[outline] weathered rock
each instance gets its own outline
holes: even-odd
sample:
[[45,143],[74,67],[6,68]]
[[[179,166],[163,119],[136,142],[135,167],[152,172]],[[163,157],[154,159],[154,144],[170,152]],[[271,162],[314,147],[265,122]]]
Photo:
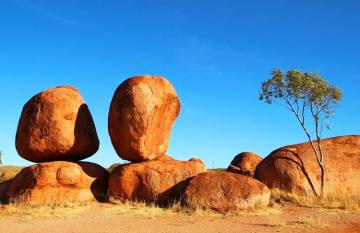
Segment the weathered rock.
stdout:
[[264,208],[269,204],[270,196],[270,190],[265,185],[253,178],[233,173],[225,172],[219,173],[211,172],[208,172],[200,174],[191,180],[185,189],[183,196],[183,201],[185,205],[191,208],[199,208],[210,209],[222,212],[260,208]]
[[167,150],[172,126],[180,111],[180,104],[175,89],[166,79],[156,76],[137,76],[128,79],[121,84],[115,92],[111,103],[108,120],[109,122],[108,127],[110,136],[115,150],[122,159],[134,162],[140,162],[155,159],[165,154]]
[[98,150],[99,142],[94,123],[90,112],[83,99],[77,89],[67,86],[59,86],[59,87],[48,89],[32,97],[25,105],[20,118],[16,136],[16,148],[21,157],[30,161],[38,163],[61,160],[70,161],[75,161],[84,159],[94,154]]
[[107,201],[107,186],[109,174],[107,170],[96,164],[87,162],[70,162],[58,161],[56,162],[51,162],[38,164],[25,168],[12,179],[0,184],[0,198],[2,202],[8,203],[13,201],[36,204],[47,204],[72,202]]
[[[276,188],[299,195],[314,195],[303,170],[305,168],[310,178],[314,184],[314,187],[318,194],[320,193],[321,173],[319,166],[317,164],[315,155],[309,142],[301,144],[286,146],[274,151],[260,163],[257,167],[254,177],[262,182],[271,188]],[[326,139],[322,140],[322,146],[324,154],[325,176],[325,187],[324,194],[349,195],[360,194],[360,184],[358,180],[360,176],[360,135],[355,136],[345,136]]]
[[258,155],[254,153],[250,152],[243,152],[234,157],[234,158],[231,163],[227,169],[227,172],[231,172],[252,177],[254,174],[257,165],[261,162],[262,158]]
[[167,203],[179,198],[187,179],[201,173],[206,171],[205,165],[200,160],[180,161],[172,159],[169,157],[162,157],[155,160],[139,163],[128,164],[116,167],[111,174],[109,180],[109,189],[110,195],[122,199],[136,201]]

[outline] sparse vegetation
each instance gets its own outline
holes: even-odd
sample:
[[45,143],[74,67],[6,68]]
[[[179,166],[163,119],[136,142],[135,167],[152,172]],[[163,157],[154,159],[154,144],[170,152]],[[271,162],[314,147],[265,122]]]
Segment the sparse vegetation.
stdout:
[[[309,176],[305,167],[304,168],[304,172],[315,196],[321,196],[324,194],[325,172],[323,151],[321,145],[321,134],[325,124],[324,120],[334,116],[334,109],[340,102],[342,98],[342,93],[340,89],[330,84],[317,74],[298,70],[290,70],[285,74],[281,69],[274,69],[272,72],[272,78],[263,82],[259,100],[263,100],[269,104],[275,103],[287,109],[295,115],[302,128],[303,129],[314,152],[317,163],[321,171],[321,182],[320,193],[317,192],[312,180]],[[316,143],[314,143],[312,135],[308,128],[307,122],[306,120],[309,115],[312,119],[314,123]],[[325,126],[329,129],[329,124]]]
[[81,214],[87,211],[91,206],[91,205],[84,203],[83,204],[79,203],[70,203],[59,205],[54,203],[46,205],[34,205],[18,203],[13,203],[6,205],[0,205],[0,214],[3,216],[15,216],[23,218],[28,221],[32,221],[33,219],[44,218],[48,218],[55,217],[60,218],[69,217]]
[[301,196],[291,193],[287,192],[277,189],[271,189],[272,197],[276,203],[276,201],[288,201],[304,207],[319,208],[339,209],[353,211],[360,211],[360,195],[351,195],[337,194],[335,193],[322,196],[324,197],[319,198],[308,196]]
[[209,209],[205,209],[200,207],[196,208],[189,208],[182,206],[180,202],[176,202],[164,208],[157,205],[153,203],[122,201],[112,198],[108,201],[112,204],[106,211],[114,213],[121,215],[130,213],[153,217],[160,216],[173,216],[177,215],[194,216],[261,216],[281,214],[281,208],[277,205],[273,205],[267,208],[255,208],[250,210],[246,210],[232,211],[224,213],[217,212]]

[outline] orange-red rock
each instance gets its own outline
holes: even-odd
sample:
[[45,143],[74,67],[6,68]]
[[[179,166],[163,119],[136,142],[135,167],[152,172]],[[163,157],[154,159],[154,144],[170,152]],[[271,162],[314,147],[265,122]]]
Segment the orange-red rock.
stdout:
[[165,157],[165,159],[159,159],[138,163],[128,164],[116,167],[111,174],[109,180],[109,189],[110,195],[122,199],[136,201],[144,201],[149,202],[156,201],[162,203],[167,203],[179,198],[187,179],[201,173],[206,171],[205,165],[200,160],[180,161]]
[[231,172],[243,175],[249,176],[253,176],[257,165],[261,162],[262,158],[258,155],[254,153],[250,152],[243,152],[234,157],[234,158],[231,163],[227,169],[227,172]]
[[165,154],[168,147],[170,134],[172,126],[180,111],[180,103],[174,88],[165,78],[157,76],[137,76],[128,79],[121,84],[114,93],[109,112],[108,123],[108,130],[115,150],[122,159],[134,162],[140,162],[155,159]]
[[59,87],[48,89],[32,97],[25,105],[20,118],[16,135],[16,148],[21,157],[33,162],[45,162],[61,160],[74,161],[84,159],[94,154],[98,150],[99,142],[94,123],[90,112],[83,99],[77,89],[67,86],[59,86]]
[[[301,144],[286,146],[274,151],[260,163],[257,167],[254,177],[262,182],[271,188],[278,188],[285,191],[300,195],[314,195],[308,181],[304,175],[303,168],[305,168],[314,184],[317,193],[320,193],[320,188],[321,174],[320,169],[317,164],[314,152],[311,147],[310,142]],[[325,187],[324,194],[347,195],[360,194],[360,183],[358,182],[360,175],[360,135],[354,136],[344,136],[326,139],[322,140],[322,147],[324,152],[325,178]]]
[[212,172],[206,172],[199,175],[192,179],[191,179],[184,192],[183,197],[183,201],[185,205],[191,208],[199,208],[210,209],[222,212],[266,207],[269,203],[270,197],[270,190],[265,185],[253,178],[233,173],[225,172],[218,173]]
[[0,195],[1,201],[7,203],[12,201],[39,204],[47,204],[72,202],[107,201],[107,184],[109,175],[107,170],[96,164],[87,162],[71,162],[57,161],[38,164],[25,168],[11,180],[0,184]]

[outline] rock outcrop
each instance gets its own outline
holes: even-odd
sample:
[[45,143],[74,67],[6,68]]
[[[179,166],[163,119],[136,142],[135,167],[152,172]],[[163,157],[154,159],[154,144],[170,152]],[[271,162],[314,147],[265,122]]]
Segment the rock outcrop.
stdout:
[[108,121],[109,121],[108,128],[112,143],[117,153],[122,159],[134,162],[141,162],[155,159],[165,154],[167,150],[172,126],[180,111],[180,103],[174,88],[166,79],[158,76],[137,76],[128,79],[121,84],[115,92],[110,107]]
[[262,158],[258,155],[254,153],[250,152],[243,152],[234,157],[234,158],[231,163],[227,169],[227,172],[231,172],[252,177],[254,174],[257,165],[261,162]]
[[32,97],[25,105],[22,111],[16,135],[16,148],[21,157],[30,161],[38,163],[62,160],[69,161],[78,161],[89,157],[98,151],[99,141],[91,113],[77,89],[69,86],[59,86],[59,87],[48,89]]
[[270,197],[270,190],[265,185],[253,178],[233,173],[225,172],[219,173],[211,172],[208,172],[197,175],[195,178],[191,179],[184,192],[183,197],[183,201],[185,205],[191,208],[199,208],[210,209],[222,212],[260,208],[266,207],[269,203]]
[[186,183],[186,180],[199,174],[207,171],[204,165],[199,159],[192,159],[189,161],[178,161],[166,156],[164,156],[155,160],[138,163],[126,164],[115,168],[112,172],[109,179],[109,192],[111,196],[126,200],[151,202],[168,203],[178,199]]
[[107,201],[107,183],[109,175],[107,170],[96,164],[87,162],[60,162],[51,162],[38,164],[22,169],[20,173],[10,180],[0,184],[0,198],[3,203],[8,203],[13,201],[18,202],[34,204],[59,204],[69,202]]
[[[314,195],[310,184],[304,172],[305,169],[314,185],[315,190],[320,193],[321,172],[316,160],[315,154],[309,142],[301,144],[286,146],[276,150],[263,160],[257,167],[254,177],[262,182],[271,188],[276,188],[299,195]],[[322,140],[322,148],[324,153],[325,179],[325,187],[324,194],[347,195],[355,195],[360,194],[360,184],[358,180],[360,176],[360,135],[344,136],[326,139]]]

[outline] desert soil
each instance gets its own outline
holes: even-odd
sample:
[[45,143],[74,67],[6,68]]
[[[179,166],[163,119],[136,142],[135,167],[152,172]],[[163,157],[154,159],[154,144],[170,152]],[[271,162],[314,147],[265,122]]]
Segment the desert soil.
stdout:
[[337,210],[306,208],[290,206],[283,207],[276,210],[262,213],[242,213],[234,215],[226,215],[202,213],[189,214],[183,213],[176,213],[169,211],[163,213],[159,210],[153,211],[141,210],[137,208],[124,210],[120,206],[116,206],[109,204],[96,204],[83,207],[71,207],[67,209],[63,209],[57,213],[57,210],[52,208],[40,210],[41,214],[35,213],[40,211],[35,209],[33,214],[31,210],[22,212],[21,210],[2,208],[0,212],[0,232],[10,232],[14,233],[27,232],[39,232],[37,233],[48,232],[56,233],[65,232],[83,233],[128,232],[169,232],[173,233],[178,232],[182,233],[187,232],[195,233],[202,232],[244,232],[248,233],[255,232],[289,232],[293,233],[298,232],[352,232],[360,232],[360,212]]

